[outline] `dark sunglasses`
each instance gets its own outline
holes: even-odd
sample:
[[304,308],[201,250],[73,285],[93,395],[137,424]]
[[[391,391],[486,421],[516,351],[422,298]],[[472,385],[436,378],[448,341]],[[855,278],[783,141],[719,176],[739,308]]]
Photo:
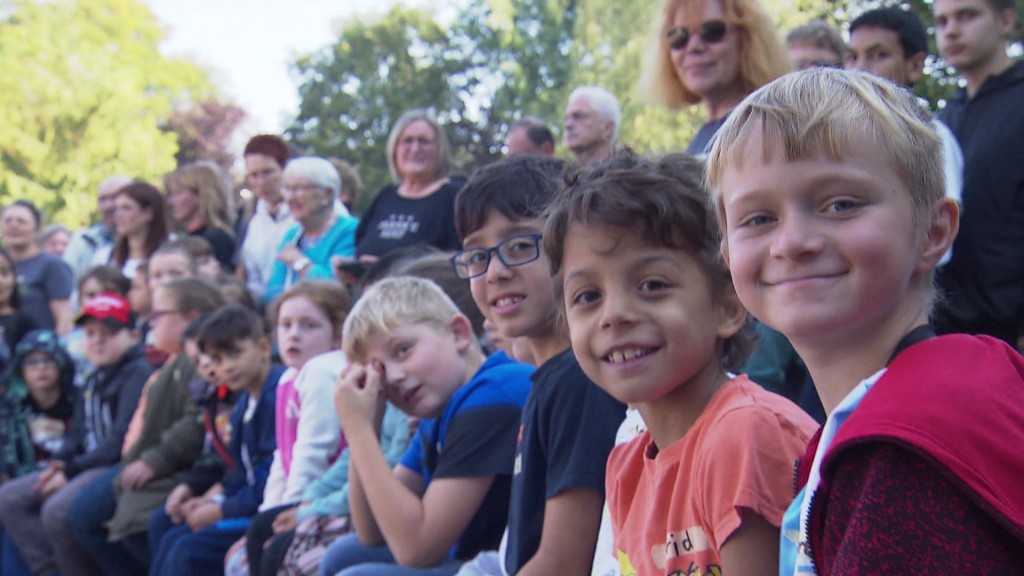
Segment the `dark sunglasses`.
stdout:
[[[703,23],[695,33],[705,43],[717,43],[723,40],[728,29],[727,23],[722,20],[711,20]],[[667,31],[667,39],[670,48],[675,51],[679,51],[684,50],[687,46],[692,34],[690,30],[684,27],[675,27]]]

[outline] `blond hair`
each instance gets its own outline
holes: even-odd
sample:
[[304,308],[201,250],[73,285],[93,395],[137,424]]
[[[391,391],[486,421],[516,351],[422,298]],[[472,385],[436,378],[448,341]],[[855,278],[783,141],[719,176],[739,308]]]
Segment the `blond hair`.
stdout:
[[438,330],[444,329],[455,316],[462,316],[457,306],[439,286],[430,280],[408,276],[397,276],[380,280],[364,292],[350,312],[344,324],[343,350],[349,359],[358,362],[365,360],[368,341],[375,336],[385,335],[402,325],[413,324],[427,324]]
[[786,162],[823,156],[837,160],[853,146],[864,146],[863,138],[882,150],[891,161],[901,181],[910,193],[915,227],[920,229],[929,221],[932,208],[943,196],[945,188],[940,139],[935,130],[930,112],[920,104],[912,93],[890,82],[866,73],[825,68],[814,68],[805,71],[786,75],[748,96],[732,113],[721,129],[708,157],[707,178],[720,228],[724,233],[726,226],[720,185],[725,169],[737,169],[743,164],[749,141],[760,136],[762,145],[761,157],[765,162],[774,150],[780,150]]
[[188,189],[197,195],[199,202],[199,211],[202,219],[210,228],[219,228],[233,237],[234,233],[231,224],[234,210],[232,197],[229,193],[223,170],[216,163],[209,161],[197,161],[185,165],[164,176],[165,193],[169,195],[175,185]]
[[740,39],[740,76],[744,93],[749,93],[791,70],[792,66],[785,46],[780,38],[770,17],[758,0],[663,0],[659,13],[660,19],[653,30],[639,84],[641,91],[651,103],[663,105],[677,110],[701,102],[701,97],[686,88],[678,77],[671,58],[667,35],[669,29],[673,27],[676,13],[684,5],[688,11],[701,10],[705,2],[721,1],[727,24],[736,29]]

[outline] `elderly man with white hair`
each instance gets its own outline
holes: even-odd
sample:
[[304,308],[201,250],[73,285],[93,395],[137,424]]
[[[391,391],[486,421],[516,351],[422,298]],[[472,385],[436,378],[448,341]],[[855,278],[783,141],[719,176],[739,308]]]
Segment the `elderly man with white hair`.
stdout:
[[615,96],[605,89],[597,86],[582,86],[574,90],[570,95],[563,120],[564,142],[579,164],[584,165],[599,162],[611,154],[617,138],[621,114],[619,104]]
[[340,177],[333,165],[325,159],[317,157],[303,157],[290,160],[284,170],[282,177],[283,198],[297,224],[286,232],[278,253],[266,294],[266,302],[271,302],[284,290],[302,279],[334,279],[331,256],[352,256],[355,252],[355,232],[359,222],[356,218],[338,213],[334,205],[341,191]]

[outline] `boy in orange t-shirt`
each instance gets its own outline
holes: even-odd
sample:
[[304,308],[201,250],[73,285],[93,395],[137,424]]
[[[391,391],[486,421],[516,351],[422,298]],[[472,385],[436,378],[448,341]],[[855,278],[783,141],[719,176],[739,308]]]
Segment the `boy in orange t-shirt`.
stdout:
[[741,363],[749,342],[743,328],[747,317],[718,254],[719,241],[697,160],[681,154],[646,160],[627,150],[576,176],[550,207],[543,239],[568,320],[573,351],[586,375],[616,399],[638,407],[649,431],[611,451],[605,480],[616,551],[623,574],[766,574],[776,566],[780,521],[791,496],[792,466],[813,433],[815,422],[792,403],[727,370]]

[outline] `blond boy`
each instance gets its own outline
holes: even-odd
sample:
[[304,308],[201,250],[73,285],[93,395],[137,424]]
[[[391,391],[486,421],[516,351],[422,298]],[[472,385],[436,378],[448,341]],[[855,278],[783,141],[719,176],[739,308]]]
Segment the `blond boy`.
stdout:
[[[335,390],[335,404],[350,451],[349,501],[356,534],[343,537],[330,546],[321,563],[320,574],[331,575],[358,565],[364,571],[375,565],[381,574],[401,565],[403,574],[455,574],[462,563],[482,551],[497,549],[507,515],[514,452],[520,414],[529,392],[531,367],[513,361],[502,352],[486,358],[477,342],[470,321],[435,283],[420,278],[394,277],[376,283],[360,297],[345,322],[343,347],[352,364],[342,375]],[[419,428],[404,457],[393,469],[387,464],[379,439],[385,397],[405,413],[420,419]]]
[[865,74],[822,69],[786,76],[751,95],[733,112],[709,158],[708,176],[724,236],[722,247],[740,299],[756,317],[788,337],[806,363],[829,417],[801,464],[797,478],[804,487],[784,517],[780,565],[781,574],[947,573],[955,566],[986,574],[1019,573],[1024,562],[1024,513],[1020,481],[1024,460],[1018,448],[1024,440],[1024,362],[1010,347],[989,337],[935,336],[928,323],[934,298],[933,270],[957,233],[957,203],[944,197],[940,144],[928,114],[906,90]]

